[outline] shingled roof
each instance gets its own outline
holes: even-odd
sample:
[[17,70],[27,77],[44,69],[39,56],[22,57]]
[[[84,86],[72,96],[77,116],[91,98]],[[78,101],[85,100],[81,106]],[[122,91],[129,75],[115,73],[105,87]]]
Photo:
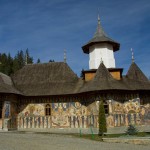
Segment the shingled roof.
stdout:
[[117,80],[113,78],[111,74],[110,74],[108,70],[103,63],[101,63],[96,73],[94,78],[90,81],[85,83],[82,89],[80,90],[83,92],[93,91],[108,90],[128,90],[128,89],[122,82]]
[[127,73],[126,77],[130,79],[134,79],[135,81],[135,79],[139,81],[141,81],[148,82],[149,80],[148,79],[140,69],[135,62],[132,62],[132,63]]
[[100,22],[100,18],[98,16],[98,24],[97,29],[92,39],[86,44],[82,47],[83,51],[83,52],[88,54],[89,52],[89,47],[95,44],[100,43],[109,43],[113,46],[113,50],[115,51],[119,50],[120,44],[117,42],[113,40],[109,37],[107,35],[104,31],[102,27]]
[[78,84],[78,79],[77,75],[73,72],[67,64],[62,62],[50,62],[52,63],[38,64],[33,64],[24,66],[22,69],[15,73],[12,77],[12,79],[16,88],[20,90],[21,92],[27,96],[33,96],[52,95],[56,95],[71,94],[75,92],[73,91],[77,91],[76,86],[77,82]]
[[132,63],[128,71],[126,77],[125,75],[124,80],[130,87],[130,89],[139,90],[150,90],[150,81],[148,79],[140,69],[135,62],[132,62]]
[[16,88],[15,90],[15,86],[14,88],[12,81],[10,77],[2,73],[0,73],[0,93],[8,93],[21,94]]
[[60,62],[50,62],[52,63],[36,64],[26,65],[12,76],[12,81],[10,77],[4,74],[0,73],[0,93],[10,93],[21,94],[27,96],[36,96],[61,95],[72,94],[83,93],[93,91],[116,90],[150,90],[150,83],[149,81],[143,73],[135,63],[132,63],[126,76],[124,76],[121,80],[117,80],[112,77],[108,70],[102,62],[96,72],[95,76],[92,80],[87,82],[78,78],[77,76],[70,68],[66,63]]

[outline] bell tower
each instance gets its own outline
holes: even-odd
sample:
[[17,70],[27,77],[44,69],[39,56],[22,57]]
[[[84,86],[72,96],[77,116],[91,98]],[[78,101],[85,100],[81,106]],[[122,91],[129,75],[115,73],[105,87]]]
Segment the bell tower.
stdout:
[[120,46],[120,44],[116,42],[107,36],[107,35],[104,31],[101,25],[100,21],[100,17],[98,15],[98,23],[96,31],[92,39],[86,44],[82,47],[84,53],[89,54],[89,69],[98,69],[98,68],[102,60],[103,62],[107,69],[108,68],[114,68],[116,67],[115,64],[114,52],[119,50]]

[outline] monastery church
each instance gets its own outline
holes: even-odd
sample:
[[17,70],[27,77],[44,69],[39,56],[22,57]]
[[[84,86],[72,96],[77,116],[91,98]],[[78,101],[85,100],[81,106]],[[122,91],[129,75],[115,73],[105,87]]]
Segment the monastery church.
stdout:
[[98,23],[96,31],[92,39],[84,45],[82,47],[83,52],[89,55],[89,70],[82,71],[83,77],[79,78],[71,69],[66,62],[54,62],[38,64],[28,64],[11,76],[0,73],[0,130],[23,130],[34,129],[63,128],[80,128],[84,129],[92,127],[93,128],[98,128],[98,121],[99,101],[103,99],[106,116],[107,126],[109,128],[114,128],[122,126],[127,126],[130,124],[141,126],[145,126],[150,125],[150,82],[132,58],[132,62],[128,70],[126,76],[122,74],[124,68],[116,68],[115,62],[114,53],[120,49],[120,44],[108,36],[102,28],[99,17],[98,18]]

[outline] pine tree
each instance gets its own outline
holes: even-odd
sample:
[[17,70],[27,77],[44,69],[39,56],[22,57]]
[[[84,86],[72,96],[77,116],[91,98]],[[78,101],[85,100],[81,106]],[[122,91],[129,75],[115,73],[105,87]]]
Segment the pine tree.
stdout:
[[0,63],[1,61],[0,68],[0,72],[4,72],[2,73],[7,74],[7,55],[4,53],[0,55]]
[[38,57],[37,63],[41,63],[40,59]]
[[7,64],[6,65],[7,71],[7,75],[11,75],[13,72],[13,59],[10,54],[9,52],[7,59]]
[[18,59],[15,55],[15,57],[13,61],[13,68],[12,66],[13,73],[14,73],[20,69],[20,65],[19,64]]
[[84,69],[82,69],[81,72],[80,77],[83,78],[84,76]]
[[55,61],[50,59],[49,62],[55,62]]
[[103,100],[101,100],[99,106],[99,136],[103,136],[105,131],[106,132],[107,132],[106,119],[104,107]]
[[[1,72],[7,75],[11,75],[12,74],[23,67],[25,64],[26,58],[23,51],[22,50],[18,51],[14,58],[12,57],[11,56],[9,52],[8,55],[4,53],[1,54],[0,52],[0,72]],[[28,59],[27,58],[27,63],[32,64],[33,62],[33,56],[32,58],[29,54],[29,52],[27,48],[25,53]]]
[[18,51],[17,57],[19,65],[19,69],[21,69],[25,64],[25,58],[24,60],[25,56],[24,53],[21,49],[20,51]]
[[25,54],[25,58],[24,58],[26,63],[29,64],[33,64],[33,56],[32,58],[29,54],[29,51],[27,47]]

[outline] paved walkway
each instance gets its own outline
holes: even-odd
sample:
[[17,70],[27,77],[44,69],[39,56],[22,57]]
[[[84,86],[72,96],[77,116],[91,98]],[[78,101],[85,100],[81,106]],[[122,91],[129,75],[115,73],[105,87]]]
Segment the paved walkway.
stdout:
[[32,132],[27,133],[13,132],[0,132],[0,150],[130,150],[128,149],[137,150],[149,150],[149,145],[136,145],[132,144],[116,143],[108,143],[95,141],[79,138],[74,137],[66,135],[46,134],[36,134]]

